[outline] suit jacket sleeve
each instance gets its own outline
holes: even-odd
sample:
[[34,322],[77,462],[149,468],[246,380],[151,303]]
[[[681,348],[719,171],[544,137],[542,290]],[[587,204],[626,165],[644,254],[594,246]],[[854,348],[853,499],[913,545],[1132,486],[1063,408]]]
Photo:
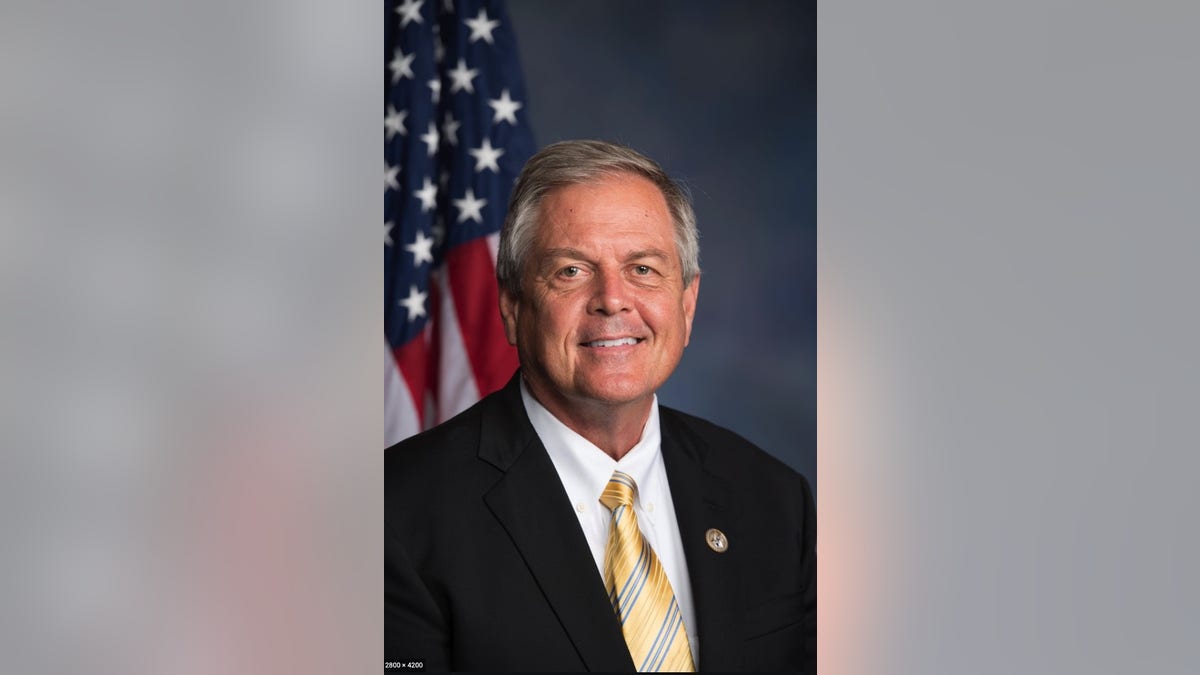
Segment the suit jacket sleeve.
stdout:
[[801,476],[803,491],[803,506],[805,510],[804,528],[800,535],[800,549],[803,557],[801,563],[801,579],[804,590],[803,605],[804,609],[805,661],[804,672],[816,674],[817,670],[817,567],[815,547],[816,543],[816,522],[815,505],[810,486],[807,480]]
[[426,671],[448,671],[450,666],[449,639],[445,618],[413,566],[398,536],[385,524],[385,661],[390,662],[422,662]]

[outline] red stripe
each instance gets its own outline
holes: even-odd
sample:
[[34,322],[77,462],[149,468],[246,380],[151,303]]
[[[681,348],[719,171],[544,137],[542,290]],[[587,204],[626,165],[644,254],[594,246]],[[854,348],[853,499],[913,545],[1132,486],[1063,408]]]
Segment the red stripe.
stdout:
[[[442,292],[439,276],[436,272],[429,275],[429,295],[427,303],[427,310],[430,314],[426,332],[429,337],[429,344],[426,360],[427,371],[425,392],[428,392],[429,404],[433,408],[430,415],[421,417],[420,422],[423,429],[432,427],[440,417],[437,392],[441,389],[439,367],[443,354],[441,333],[443,328],[440,318],[442,307],[441,292]],[[423,406],[425,402],[423,394]]]
[[427,354],[426,335],[422,334],[415,337],[403,345],[393,350],[394,357],[401,375],[409,389],[416,410],[418,423],[423,425],[425,406],[425,393],[429,379],[430,364]]
[[493,264],[486,239],[482,237],[451,249],[447,255],[448,280],[463,340],[480,394],[485,396],[503,387],[518,368],[517,352],[506,340],[499,312],[499,293]]

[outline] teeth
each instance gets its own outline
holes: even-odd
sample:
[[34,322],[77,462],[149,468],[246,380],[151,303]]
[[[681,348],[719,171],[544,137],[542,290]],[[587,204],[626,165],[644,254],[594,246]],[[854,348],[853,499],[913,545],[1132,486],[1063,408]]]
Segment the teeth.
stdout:
[[632,337],[610,340],[598,340],[586,343],[586,346],[593,347],[613,347],[627,345],[633,345],[637,343],[637,339]]

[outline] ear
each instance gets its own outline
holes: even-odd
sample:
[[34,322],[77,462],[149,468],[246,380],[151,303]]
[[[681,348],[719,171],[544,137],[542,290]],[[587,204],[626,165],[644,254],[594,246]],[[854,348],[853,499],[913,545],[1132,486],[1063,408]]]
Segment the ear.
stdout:
[[698,294],[700,283],[700,275],[697,274],[692,281],[683,291],[683,306],[686,326],[684,347],[690,343],[690,337],[698,299]]
[[511,345],[517,345],[517,321],[519,310],[519,300],[515,297],[505,288],[501,287],[499,301],[500,311],[507,341]]

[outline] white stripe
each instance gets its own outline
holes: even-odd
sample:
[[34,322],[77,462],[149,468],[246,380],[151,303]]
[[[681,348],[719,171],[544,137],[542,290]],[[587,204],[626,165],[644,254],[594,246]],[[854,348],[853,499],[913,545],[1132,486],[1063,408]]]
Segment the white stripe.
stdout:
[[384,368],[385,388],[385,448],[420,431],[415,408],[410,392],[399,371],[393,355],[385,338],[385,364]]
[[461,412],[477,401],[480,397],[461,332],[448,277],[447,266],[443,267],[434,273],[441,290],[441,305],[438,316],[441,323],[441,351],[439,367],[438,422],[442,422]]
[[499,237],[499,232],[487,235],[486,239],[489,252],[493,266],[493,270],[496,267],[498,255]]

